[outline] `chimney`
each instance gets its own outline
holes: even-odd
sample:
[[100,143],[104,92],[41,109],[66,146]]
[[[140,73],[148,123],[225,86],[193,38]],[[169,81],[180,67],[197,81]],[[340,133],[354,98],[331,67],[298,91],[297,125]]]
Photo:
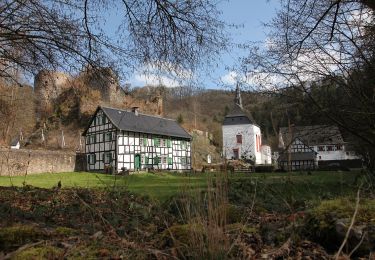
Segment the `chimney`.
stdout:
[[132,106],[132,111],[137,117],[138,115],[138,111],[139,107],[135,107],[137,106],[133,107]]

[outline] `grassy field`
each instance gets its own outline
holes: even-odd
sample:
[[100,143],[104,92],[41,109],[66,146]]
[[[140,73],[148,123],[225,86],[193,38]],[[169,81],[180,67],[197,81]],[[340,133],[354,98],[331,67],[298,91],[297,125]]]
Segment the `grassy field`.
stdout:
[[[276,173],[236,174],[224,179],[220,173],[212,173],[189,175],[167,173],[151,174],[136,174],[128,176],[115,176],[83,172],[71,173],[46,174],[12,177],[0,176],[0,251],[13,252],[26,243],[42,241],[42,243],[21,252],[18,259],[40,259],[51,258],[84,259],[120,258],[133,259],[157,258],[149,252],[163,252],[175,256],[177,251],[180,258],[207,259],[247,259],[249,247],[256,255],[253,259],[259,259],[264,253],[263,247],[273,252],[291,240],[287,253],[289,258],[300,258],[329,259],[327,252],[334,254],[344,239],[335,232],[336,220],[350,220],[354,212],[357,189],[361,186],[361,198],[356,225],[367,224],[370,231],[374,218],[375,207],[373,187],[368,183],[361,184],[366,176],[358,172],[313,172],[310,176],[306,173]],[[367,256],[374,239],[363,246],[360,256]],[[62,184],[62,190],[52,189],[60,180]],[[375,238],[375,234],[369,232],[369,238]],[[350,249],[358,244],[350,242]],[[307,241],[312,241],[324,247],[324,251],[320,246]],[[101,238],[94,238],[101,231]],[[306,251],[306,257],[299,254]],[[8,186],[21,186],[19,189]],[[73,245],[62,248],[64,244]]]
[[[187,175],[167,173],[153,174],[135,174],[128,176],[116,176],[101,174],[82,172],[69,173],[47,174],[11,177],[0,176],[0,186],[21,186],[25,184],[43,188],[51,188],[61,181],[63,187],[104,188],[125,187],[130,191],[142,195],[147,195],[156,199],[163,200],[176,194],[180,191],[187,187],[192,187],[199,190],[207,187],[207,182],[208,176],[213,176],[213,173],[194,175]],[[315,197],[334,195],[344,195],[355,191],[355,182],[359,173],[353,172],[315,172],[311,175],[296,173],[291,174],[283,173],[257,173],[249,175],[239,174],[229,176],[229,180],[230,184],[235,186],[237,191],[237,196],[242,197],[241,193],[246,192],[252,192],[254,188],[254,184],[257,183],[259,196],[261,196],[263,191],[264,196],[278,196],[279,193],[289,196],[296,197],[300,196]]]

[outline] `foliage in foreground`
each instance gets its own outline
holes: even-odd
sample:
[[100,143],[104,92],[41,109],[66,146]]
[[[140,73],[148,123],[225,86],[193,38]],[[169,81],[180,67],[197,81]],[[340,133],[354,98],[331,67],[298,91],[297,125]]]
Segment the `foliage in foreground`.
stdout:
[[[343,219],[351,217],[355,203],[350,198],[357,188],[355,174],[343,176],[341,182],[337,175],[327,176],[323,181],[319,175],[261,176],[250,178],[243,176],[230,176],[217,174],[202,178],[206,184],[205,190],[193,185],[183,187],[169,199],[160,201],[130,193],[126,189],[110,186],[106,189],[62,188],[45,189],[30,187],[0,187],[0,254],[11,254],[15,258],[65,258],[69,259],[84,258],[168,258],[214,259],[309,257],[323,259],[328,259],[343,241],[342,233],[335,232],[335,225]],[[368,256],[373,236],[374,203],[372,191],[364,191],[360,206],[358,218],[354,228],[366,235],[362,247],[356,252],[358,256]],[[353,248],[357,242],[352,235],[348,248]],[[331,243],[335,247],[329,248],[326,243]],[[152,182],[155,186],[156,179],[152,177]],[[176,176],[184,180],[188,177]],[[312,186],[306,191],[309,182]],[[330,234],[336,235],[334,240]],[[300,204],[299,199],[306,203]],[[334,188],[340,182],[339,188]]]

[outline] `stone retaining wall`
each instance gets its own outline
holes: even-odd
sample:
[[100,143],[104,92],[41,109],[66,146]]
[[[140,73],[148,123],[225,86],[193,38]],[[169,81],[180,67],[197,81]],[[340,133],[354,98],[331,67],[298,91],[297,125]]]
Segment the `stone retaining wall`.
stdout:
[[85,161],[85,156],[71,151],[34,150],[21,149],[19,150],[14,149],[0,149],[0,176],[12,176],[28,174],[48,173],[67,172],[71,172],[84,170]]

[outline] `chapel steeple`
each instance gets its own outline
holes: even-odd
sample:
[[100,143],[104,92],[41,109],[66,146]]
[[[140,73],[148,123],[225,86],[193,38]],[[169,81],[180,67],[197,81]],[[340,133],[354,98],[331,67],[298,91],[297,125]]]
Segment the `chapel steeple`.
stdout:
[[241,94],[239,86],[239,84],[237,81],[236,89],[235,100],[234,100],[236,105],[238,105],[242,110],[243,108],[242,103]]

